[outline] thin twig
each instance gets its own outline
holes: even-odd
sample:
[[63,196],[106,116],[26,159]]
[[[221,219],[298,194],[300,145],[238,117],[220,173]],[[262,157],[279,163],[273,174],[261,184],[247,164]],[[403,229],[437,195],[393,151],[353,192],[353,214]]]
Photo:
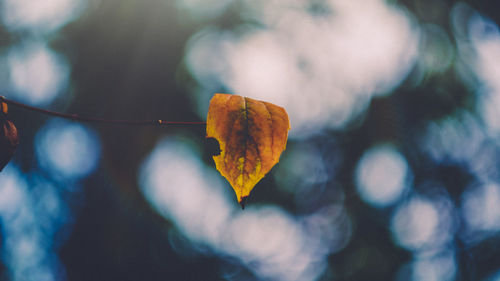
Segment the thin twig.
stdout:
[[159,120],[142,121],[126,120],[113,120],[90,117],[81,116],[74,114],[68,114],[44,109],[27,105],[19,102],[13,101],[8,99],[3,96],[0,96],[0,102],[4,102],[8,104],[29,110],[37,112],[48,115],[69,119],[76,121],[88,122],[101,123],[116,124],[133,125],[152,125],[156,126],[175,125],[206,125],[206,122],[182,122]]

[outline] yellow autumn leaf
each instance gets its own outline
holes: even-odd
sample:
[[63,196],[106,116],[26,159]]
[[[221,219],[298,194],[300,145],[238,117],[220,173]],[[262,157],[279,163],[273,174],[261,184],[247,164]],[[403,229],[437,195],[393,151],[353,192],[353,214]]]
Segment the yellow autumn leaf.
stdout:
[[245,200],[253,188],[271,169],[279,160],[280,155],[285,149],[290,126],[288,116],[284,108],[270,103],[236,95],[226,94],[215,94],[210,102],[207,120],[207,138],[215,138],[219,143],[221,153],[213,157],[217,170],[229,181],[235,192],[239,203],[244,208]]

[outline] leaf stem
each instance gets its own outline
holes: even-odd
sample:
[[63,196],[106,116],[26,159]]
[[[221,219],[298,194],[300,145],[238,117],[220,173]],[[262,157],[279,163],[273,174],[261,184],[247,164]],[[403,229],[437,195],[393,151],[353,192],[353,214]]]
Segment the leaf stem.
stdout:
[[8,99],[3,96],[0,96],[0,102],[5,102],[5,103],[32,111],[38,112],[44,114],[72,120],[77,121],[85,122],[102,123],[114,124],[135,125],[148,125],[155,126],[178,125],[206,125],[206,122],[188,122],[182,121],[178,122],[176,121],[154,120],[143,121],[127,120],[114,120],[98,118],[81,116],[74,114],[70,114],[53,111],[31,106],[18,102]]

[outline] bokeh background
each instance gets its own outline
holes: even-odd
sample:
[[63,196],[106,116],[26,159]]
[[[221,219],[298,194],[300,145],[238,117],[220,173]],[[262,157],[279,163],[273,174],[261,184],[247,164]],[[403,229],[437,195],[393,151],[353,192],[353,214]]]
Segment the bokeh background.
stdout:
[[437,280],[500,280],[500,1],[365,0],[0,0],[0,93],[10,99],[51,110],[110,119],[189,121],[204,121],[211,96],[217,92],[232,93],[269,101],[287,108],[291,121],[289,144],[278,165],[254,188],[244,212],[239,208],[230,185],[216,172],[211,156],[215,149],[205,141],[204,126],[142,127],[77,123],[11,107],[9,114],[20,131],[21,143],[11,163],[0,174],[0,280]]

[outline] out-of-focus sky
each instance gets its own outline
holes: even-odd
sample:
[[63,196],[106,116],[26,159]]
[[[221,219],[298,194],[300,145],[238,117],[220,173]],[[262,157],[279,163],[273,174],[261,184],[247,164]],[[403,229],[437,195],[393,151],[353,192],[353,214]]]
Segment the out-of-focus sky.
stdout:
[[500,6],[492,1],[274,0],[144,0],[0,0],[0,94],[22,103],[58,111],[111,119],[187,121],[204,121],[211,96],[220,91],[268,101],[286,108],[291,124],[288,145],[277,166],[256,186],[242,212],[228,183],[216,172],[202,127],[153,128],[88,124],[53,118],[11,107],[8,114],[20,132],[21,144],[9,165],[0,174],[0,280],[451,280],[500,280],[500,162],[500,27]]

